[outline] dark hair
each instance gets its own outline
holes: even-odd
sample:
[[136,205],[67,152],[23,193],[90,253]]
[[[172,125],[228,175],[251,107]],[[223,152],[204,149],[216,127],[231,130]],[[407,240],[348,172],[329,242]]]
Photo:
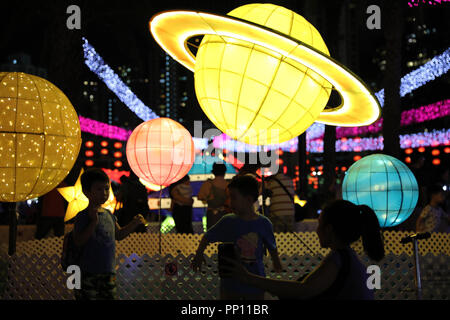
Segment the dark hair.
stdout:
[[93,184],[98,181],[100,182],[109,183],[110,181],[109,177],[108,176],[102,169],[96,168],[91,168],[87,170],[81,175],[81,180],[82,190],[90,191]]
[[216,176],[224,176],[226,172],[226,168],[225,164],[221,163],[216,163],[216,161],[213,165],[212,169],[212,173]]
[[249,174],[244,174],[246,175],[239,175],[234,177],[231,181],[228,186],[229,189],[234,189],[238,190],[241,195],[245,196],[251,196],[254,200],[255,202],[258,198],[259,194],[259,184],[257,180],[253,176]]
[[427,188],[427,193],[430,200],[432,196],[441,192],[443,192],[443,189],[441,185],[440,185],[434,184],[436,185],[432,185]]
[[357,205],[345,200],[336,200],[325,207],[322,213],[322,217],[324,225],[331,224],[336,235],[340,240],[349,245],[358,240],[362,235],[362,242],[364,250],[372,260],[379,261],[384,257],[384,246],[379,224],[378,219],[374,211],[369,207],[365,205]]

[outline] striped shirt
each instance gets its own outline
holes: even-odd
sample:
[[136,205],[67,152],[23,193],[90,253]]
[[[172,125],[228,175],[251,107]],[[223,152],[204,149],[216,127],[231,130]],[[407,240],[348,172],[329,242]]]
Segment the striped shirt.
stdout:
[[[274,176],[278,181],[271,179],[267,181],[266,188],[272,190],[272,195],[270,199],[270,213],[279,216],[285,216],[294,215],[294,203],[290,197],[280,185],[281,182],[289,192],[293,199],[295,192],[292,180],[280,173],[279,173]],[[280,181],[280,183],[277,182]]]

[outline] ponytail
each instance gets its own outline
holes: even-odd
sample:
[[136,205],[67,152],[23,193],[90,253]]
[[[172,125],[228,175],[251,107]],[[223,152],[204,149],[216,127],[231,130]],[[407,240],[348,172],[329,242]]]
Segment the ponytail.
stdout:
[[362,241],[363,247],[369,258],[375,261],[380,261],[384,256],[384,246],[379,224],[378,219],[374,211],[369,207],[365,205],[358,205],[361,215],[361,231]]

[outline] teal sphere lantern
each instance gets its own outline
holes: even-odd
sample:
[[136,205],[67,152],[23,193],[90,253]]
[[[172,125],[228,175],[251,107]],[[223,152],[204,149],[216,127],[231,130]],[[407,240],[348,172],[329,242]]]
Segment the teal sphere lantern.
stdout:
[[343,182],[342,189],[342,198],[358,205],[366,205],[374,210],[378,218],[379,223],[381,228],[396,226],[407,220],[412,213],[418,201],[418,186],[416,178],[411,171],[404,163],[393,157],[382,154],[374,154],[365,157],[354,163],[348,170]]

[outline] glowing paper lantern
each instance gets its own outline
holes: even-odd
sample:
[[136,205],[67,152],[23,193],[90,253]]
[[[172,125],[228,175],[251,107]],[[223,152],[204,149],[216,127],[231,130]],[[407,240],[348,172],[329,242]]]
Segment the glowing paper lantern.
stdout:
[[393,157],[381,154],[376,154],[367,156],[356,162],[350,167],[343,181],[342,192],[343,199],[347,200],[359,205],[363,204],[372,208],[376,214],[381,227],[392,227],[398,225],[407,219],[413,211],[416,205],[418,198],[418,185],[416,179],[411,171],[405,164]]
[[[234,9],[226,17],[203,12],[183,11],[171,11],[158,14],[150,22],[151,33],[160,46],[176,60],[194,72],[196,94],[200,105],[207,116],[217,127],[232,138],[249,144],[262,145],[284,142],[301,134],[315,121],[333,125],[350,126],[368,125],[376,121],[380,113],[380,106],[376,98],[358,77],[329,57],[328,49],[318,31],[301,16],[288,9],[271,4],[249,4]],[[340,94],[344,103],[337,108],[324,110],[333,86]],[[187,41],[195,35],[204,35],[195,57],[191,51]]]
[[[78,213],[87,208],[89,201],[82,191],[81,180],[81,176],[85,170],[82,169],[78,178],[74,186],[65,187],[57,189],[64,198],[68,201],[68,205],[65,216],[64,220],[67,221],[73,219]],[[116,202],[113,191],[110,184],[109,199],[101,206],[107,209],[114,213]]]
[[78,117],[71,103],[61,90],[46,80],[39,77],[22,73],[8,72],[0,72],[0,202],[16,202],[39,197],[55,188],[67,175],[76,161],[81,145],[81,132]]
[[139,178],[139,180],[144,186],[152,191],[159,191],[165,188],[165,186],[161,186],[153,184],[144,180],[145,179]]
[[167,186],[177,181],[187,174],[191,167],[194,161],[194,142],[189,132],[180,123],[168,118],[157,118],[143,123],[136,127],[127,141],[126,152],[127,157],[130,167],[137,176],[150,183],[161,186]]

